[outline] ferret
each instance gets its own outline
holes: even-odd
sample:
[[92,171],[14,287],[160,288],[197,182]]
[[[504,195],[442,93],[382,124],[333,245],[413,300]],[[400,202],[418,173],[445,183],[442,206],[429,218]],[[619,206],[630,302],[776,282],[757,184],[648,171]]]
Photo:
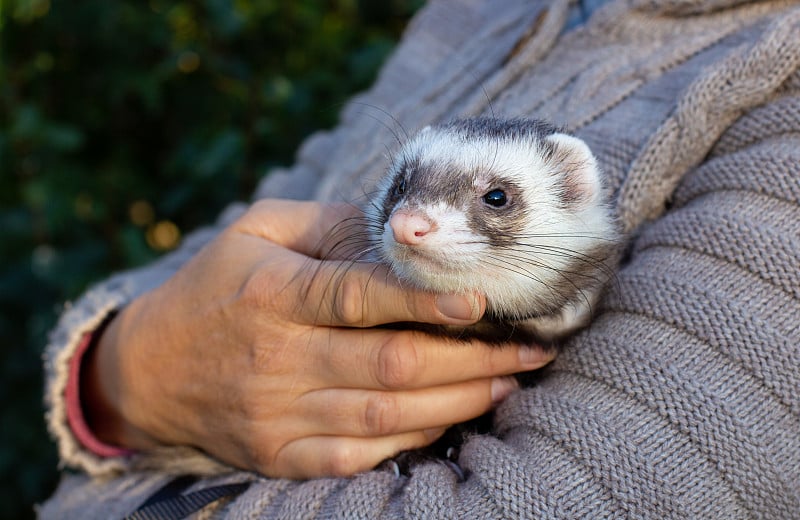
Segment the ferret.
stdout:
[[602,172],[585,142],[541,120],[479,117],[455,120],[445,124],[426,127],[402,146],[365,210],[371,240],[381,261],[388,265],[400,280],[419,289],[441,293],[479,292],[487,296],[486,318],[474,328],[479,338],[490,327],[490,336],[502,341],[511,332],[549,343],[569,335],[587,324],[601,292],[612,275],[621,236],[603,185]]
[[[476,338],[496,344],[516,341],[551,346],[588,324],[603,288],[613,276],[622,240],[597,161],[584,141],[540,120],[477,117],[426,127],[403,144],[364,209],[364,218],[340,227],[339,246],[353,247],[351,259],[383,262],[406,285],[437,293],[481,293],[486,296],[487,310],[481,322],[469,327],[436,327],[420,324],[399,325],[460,339]],[[410,472],[416,461],[433,459],[448,465],[462,481],[466,476],[456,462],[457,448],[469,434],[490,429],[491,417],[485,416],[452,428],[431,447],[401,453],[386,463],[397,475]],[[527,386],[533,379],[529,375],[517,378]]]

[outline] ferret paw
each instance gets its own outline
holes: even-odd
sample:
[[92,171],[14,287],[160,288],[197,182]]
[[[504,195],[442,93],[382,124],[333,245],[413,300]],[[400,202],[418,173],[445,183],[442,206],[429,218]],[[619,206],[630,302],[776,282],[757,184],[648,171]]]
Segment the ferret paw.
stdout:
[[466,479],[466,474],[463,468],[457,463],[459,452],[458,448],[453,447],[448,447],[446,454],[446,458],[442,459],[439,459],[439,462],[449,468],[457,476],[457,482],[464,482]]
[[454,447],[448,447],[445,458],[438,457],[424,451],[416,450],[412,451],[402,452],[392,459],[388,459],[382,463],[379,467],[394,474],[396,478],[407,477],[411,476],[413,467],[423,462],[434,461],[445,466],[453,472],[457,479],[457,482],[464,482],[467,476],[465,470],[461,468],[457,461],[458,457],[458,449]]

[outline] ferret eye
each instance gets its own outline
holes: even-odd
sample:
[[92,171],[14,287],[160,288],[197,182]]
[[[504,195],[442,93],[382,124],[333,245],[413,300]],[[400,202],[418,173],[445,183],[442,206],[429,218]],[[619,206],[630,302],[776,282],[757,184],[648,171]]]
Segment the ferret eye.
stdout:
[[501,207],[507,204],[507,197],[504,191],[499,189],[495,189],[485,194],[483,197],[484,202],[489,205],[495,207]]
[[394,195],[396,196],[400,196],[404,194],[405,192],[406,187],[406,183],[404,179],[395,185],[394,191]]

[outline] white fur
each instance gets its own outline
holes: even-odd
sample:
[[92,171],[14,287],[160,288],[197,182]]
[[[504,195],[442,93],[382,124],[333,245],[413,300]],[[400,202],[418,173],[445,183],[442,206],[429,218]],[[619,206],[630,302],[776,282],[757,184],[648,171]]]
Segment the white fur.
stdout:
[[[569,263],[568,259],[552,252],[567,249],[580,252],[591,250],[598,240],[610,240],[616,237],[615,223],[603,201],[601,173],[587,145],[579,139],[565,134],[554,134],[547,138],[570,160],[569,183],[579,188],[580,201],[567,208],[560,197],[564,184],[564,173],[557,164],[547,161],[539,143],[532,139],[522,143],[508,139],[484,138],[466,143],[457,133],[436,127],[427,128],[408,143],[401,152],[401,157],[413,157],[453,166],[453,174],[478,170],[497,173],[521,186],[531,212],[522,235],[537,235],[523,240],[541,247],[536,250],[513,249],[510,253],[519,258],[504,257],[508,269],[498,268],[497,254],[502,252],[488,244],[469,227],[464,211],[467,206],[453,207],[442,202],[421,209],[438,227],[422,244],[412,248],[396,243],[388,224],[380,237],[385,257],[399,277],[424,289],[439,292],[479,291],[486,294],[490,309],[502,316],[521,318],[530,314],[530,308],[546,307],[555,298],[550,288],[562,281]],[[584,325],[603,285],[583,282],[584,296],[555,314],[523,322],[545,336],[555,337]],[[474,183],[476,201],[493,188],[486,179],[479,176]],[[385,178],[379,192],[386,193],[393,187],[393,171]],[[371,213],[377,217],[377,208]]]

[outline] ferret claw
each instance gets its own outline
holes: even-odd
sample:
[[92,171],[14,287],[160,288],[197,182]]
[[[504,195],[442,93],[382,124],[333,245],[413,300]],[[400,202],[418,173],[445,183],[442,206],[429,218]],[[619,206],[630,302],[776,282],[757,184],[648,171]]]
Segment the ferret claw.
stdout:
[[457,463],[447,459],[443,459],[439,461],[450,469],[457,476],[458,482],[464,482],[466,479],[465,474],[463,470]]
[[459,482],[465,481],[467,473],[458,465],[459,448],[450,445],[445,451],[443,446],[441,450],[425,452],[417,450],[401,452],[391,459],[386,459],[380,467],[394,474],[395,478],[409,477],[412,473],[412,468],[418,464],[426,462],[435,461],[444,465],[448,468],[456,475]]
[[399,465],[396,461],[392,460],[388,460],[387,463],[389,466],[390,470],[394,473],[395,477],[399,479],[401,476],[400,466]]

